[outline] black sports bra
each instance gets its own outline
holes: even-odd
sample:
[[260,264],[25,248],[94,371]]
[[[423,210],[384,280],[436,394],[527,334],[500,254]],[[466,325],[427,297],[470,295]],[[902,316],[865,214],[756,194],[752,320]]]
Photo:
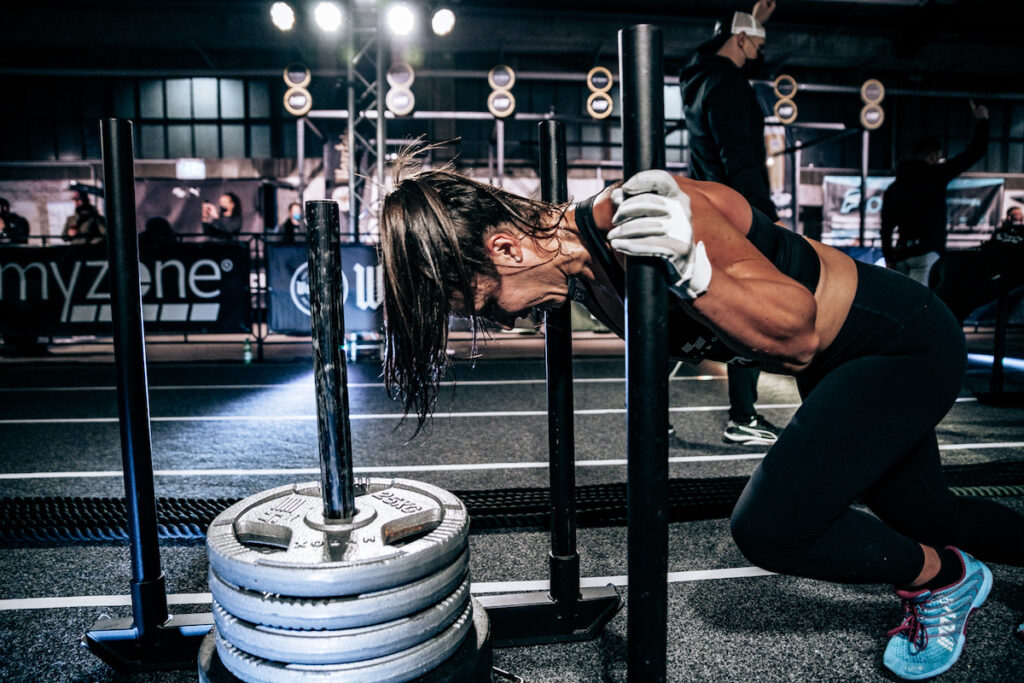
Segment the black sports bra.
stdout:
[[[599,267],[595,272],[600,287],[603,278],[618,297],[618,310],[608,311],[597,301],[591,283],[576,279],[570,281],[570,297],[586,306],[591,313],[620,337],[624,336],[624,270],[615,258],[603,234],[598,228],[592,214],[595,196],[582,201],[576,206],[575,220],[585,246]],[[820,277],[820,261],[814,249],[800,236],[776,225],[764,214],[752,206],[753,220],[747,237],[780,271],[804,285],[813,293]],[[669,334],[670,352],[673,357],[695,362],[705,359],[739,363],[752,363],[726,347],[711,329],[688,314],[674,297],[669,301]]]

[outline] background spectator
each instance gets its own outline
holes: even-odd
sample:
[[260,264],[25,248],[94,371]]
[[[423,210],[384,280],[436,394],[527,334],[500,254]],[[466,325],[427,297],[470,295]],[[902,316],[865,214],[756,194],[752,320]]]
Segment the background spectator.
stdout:
[[[762,65],[766,34],[764,24],[775,10],[776,0],[757,0],[750,14],[736,11],[717,25],[713,37],[698,47],[697,52],[680,74],[683,110],[690,137],[691,162],[690,173],[693,179],[719,182],[736,190],[757,210],[776,223],[779,218],[770,194],[764,137],[764,114],[749,80]],[[730,406],[729,419],[722,434],[725,442],[749,445],[771,445],[781,430],[756,411],[758,369],[729,364],[727,369]]]
[[240,199],[233,193],[229,192],[220,195],[217,206],[209,202],[204,202],[202,209],[202,221],[203,233],[208,236],[219,239],[231,240],[236,239],[242,228],[242,207]]
[[76,189],[72,194],[72,199],[75,205],[75,213],[68,218],[63,229],[62,238],[69,243],[88,244],[101,242],[106,234],[105,221],[93,205],[87,193]]
[[162,217],[152,217],[147,220],[144,231],[139,236],[139,241],[140,245],[156,245],[172,243],[176,243],[179,241],[178,236],[174,231],[168,220]]
[[4,198],[0,197],[0,244],[27,244],[30,230],[28,221],[23,217],[10,211],[10,203]]
[[303,232],[304,230],[302,207],[299,202],[292,202],[288,208],[288,216],[275,230],[275,234],[281,242],[290,243],[294,243],[296,233]]
[[[946,199],[948,183],[982,158],[987,148],[989,127],[987,107],[971,104],[972,113],[977,122],[969,145],[962,153],[948,160],[942,160],[942,146],[932,135],[918,140],[913,147],[912,158],[898,165],[894,182],[885,191],[881,215],[881,236],[883,253],[888,267],[909,276],[927,286],[931,285],[933,266],[945,252],[947,232],[947,214]],[[899,233],[895,246],[892,241],[894,231]]]

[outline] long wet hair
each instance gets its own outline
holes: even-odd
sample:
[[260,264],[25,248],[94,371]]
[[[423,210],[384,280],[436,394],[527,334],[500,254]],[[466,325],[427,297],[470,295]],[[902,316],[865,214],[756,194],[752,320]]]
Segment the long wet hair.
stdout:
[[531,237],[550,237],[564,216],[564,207],[517,196],[490,185],[474,181],[454,171],[451,166],[419,171],[415,153],[407,150],[397,162],[395,188],[384,197],[380,219],[380,248],[385,280],[384,304],[385,332],[384,384],[390,396],[399,398],[404,403],[404,414],[414,413],[417,418],[416,434],[423,428],[437,401],[439,385],[450,367],[447,352],[449,321],[454,316],[469,318],[475,346],[482,317],[476,307],[474,284],[500,278],[484,242],[498,226],[513,226]]

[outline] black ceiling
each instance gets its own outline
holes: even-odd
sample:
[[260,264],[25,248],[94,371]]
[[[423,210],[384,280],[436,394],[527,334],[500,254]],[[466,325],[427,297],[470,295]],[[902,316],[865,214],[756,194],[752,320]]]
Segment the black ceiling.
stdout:
[[[299,24],[291,33],[281,33],[269,23],[269,0],[161,0],[129,2],[125,0],[6,0],[0,14],[0,74],[165,72],[174,73],[278,72],[286,62],[300,58],[316,70],[334,71],[340,68],[337,46],[319,33],[304,14],[311,2],[291,2],[299,11]],[[852,85],[872,75],[891,85],[911,88],[999,93],[1024,93],[1024,2],[959,0],[780,0],[768,28],[767,58],[776,71],[785,70],[801,80]],[[501,61],[524,69],[580,70],[596,63],[615,64],[617,30],[636,23],[655,23],[664,29],[668,71],[681,64],[710,33],[715,19],[737,9],[750,10],[751,2],[684,0],[662,3],[639,0],[534,0],[512,3],[495,0],[465,0],[449,3],[458,16],[455,32],[444,39],[423,32],[414,51],[422,51],[424,65],[482,69]]]

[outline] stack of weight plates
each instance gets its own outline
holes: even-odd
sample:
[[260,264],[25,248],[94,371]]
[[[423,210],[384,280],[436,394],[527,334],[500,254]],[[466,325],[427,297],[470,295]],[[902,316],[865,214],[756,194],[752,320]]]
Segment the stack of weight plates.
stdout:
[[463,643],[475,624],[468,566],[468,514],[460,500],[445,490],[420,482],[398,479],[363,479],[355,482],[356,514],[348,523],[326,522],[318,483],[278,487],[239,502],[215,518],[207,534],[216,652],[224,667],[242,681],[303,681],[316,680],[393,682],[413,680],[444,663]]

